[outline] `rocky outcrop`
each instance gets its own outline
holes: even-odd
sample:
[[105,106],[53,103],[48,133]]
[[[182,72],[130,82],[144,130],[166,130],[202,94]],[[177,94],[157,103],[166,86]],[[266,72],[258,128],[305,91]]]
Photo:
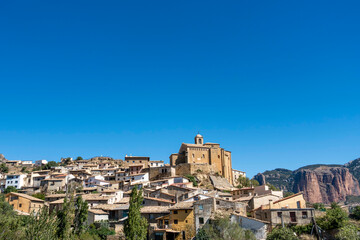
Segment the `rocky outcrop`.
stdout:
[[2,154],[0,154],[0,162],[7,160],[6,159],[4,155]]
[[[256,175],[254,178],[259,181],[264,176],[267,183],[269,183],[287,192],[297,193],[301,191],[304,193],[304,197],[308,202],[313,203],[321,202],[324,203],[338,202],[345,201],[347,196],[360,196],[360,189],[358,179],[356,178],[358,171],[354,168],[356,167],[350,168],[346,165],[321,165],[316,165],[306,166],[294,171],[283,169],[277,169],[269,171]],[[355,165],[360,165],[360,162]],[[351,165],[354,166],[355,162]]]
[[347,168],[341,167],[327,167],[323,166],[325,167],[320,167],[313,170],[307,169],[302,169],[294,172],[294,184],[293,191],[298,192],[303,191],[306,201],[313,203],[320,202],[326,203],[337,202],[345,201],[347,195],[352,195],[356,196],[360,195],[360,190],[358,181],[356,180]]
[[265,177],[262,173],[258,173],[258,174],[254,176],[254,179],[258,181],[260,185],[265,185],[266,183],[266,179]]

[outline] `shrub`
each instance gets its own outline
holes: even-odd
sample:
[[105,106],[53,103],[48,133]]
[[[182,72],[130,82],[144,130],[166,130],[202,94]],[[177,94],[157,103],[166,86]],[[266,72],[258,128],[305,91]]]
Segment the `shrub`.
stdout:
[[38,193],[31,195],[36,198],[38,198],[44,200],[45,200],[45,194],[41,193]]
[[336,236],[337,239],[342,240],[359,240],[360,238],[358,235],[358,230],[356,226],[352,224],[347,224],[347,225],[341,228]]
[[352,218],[357,219],[355,220],[360,220],[360,206],[356,206],[353,211],[351,215],[349,216]]
[[346,212],[342,210],[338,204],[334,203],[331,204],[331,209],[327,210],[325,216],[317,219],[317,222],[321,229],[328,230],[340,228],[344,226],[348,219],[347,214]]
[[297,240],[299,239],[294,232],[289,228],[282,228],[281,227],[273,229],[271,233],[267,235],[267,240]]
[[191,175],[186,175],[185,177],[194,184],[192,185],[195,186],[195,187],[199,185],[198,184],[195,177]]
[[4,190],[4,194],[6,194],[12,192],[17,192],[18,190],[13,186],[9,186]]

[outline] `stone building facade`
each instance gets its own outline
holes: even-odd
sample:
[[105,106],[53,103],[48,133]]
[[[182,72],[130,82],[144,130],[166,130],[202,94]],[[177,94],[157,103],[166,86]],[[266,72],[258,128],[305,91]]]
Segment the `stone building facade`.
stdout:
[[219,174],[225,178],[231,183],[233,182],[231,156],[231,152],[224,149],[220,147],[220,144],[214,143],[205,143],[202,135],[199,134],[195,136],[195,144],[182,143],[182,144],[178,153],[172,154],[170,156],[170,165],[173,166],[186,165],[190,165],[188,169],[191,169],[191,166],[202,165],[207,165],[210,167],[208,169],[210,174]]

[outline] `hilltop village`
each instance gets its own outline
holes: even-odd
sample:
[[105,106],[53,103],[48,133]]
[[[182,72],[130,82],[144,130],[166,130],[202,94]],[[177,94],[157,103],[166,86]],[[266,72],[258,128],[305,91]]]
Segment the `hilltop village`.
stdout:
[[[122,236],[125,222],[128,217],[130,196],[132,188],[143,189],[143,200],[140,214],[148,220],[148,239],[192,239],[201,228],[217,216],[225,216],[245,229],[251,230],[255,235],[257,239],[266,239],[266,235],[274,227],[280,224],[286,224],[305,225],[311,223],[314,215],[314,208],[307,208],[302,192],[284,198],[283,192],[266,185],[248,185],[242,188],[239,180],[247,178],[245,172],[233,169],[232,164],[231,152],[222,148],[219,143],[205,143],[202,134],[195,135],[194,143],[182,143],[178,152],[170,155],[169,159],[170,165],[158,160],[152,160],[147,156],[125,156],[123,160],[109,157],[96,157],[89,159],[82,159],[62,158],[60,163],[49,162],[42,160],[33,161],[7,160],[4,156],[0,157],[1,164],[0,187],[2,192],[12,188],[18,191],[5,193],[5,199],[19,215],[29,215],[32,211],[38,212],[43,206],[47,206],[50,212],[56,211],[62,208],[70,189],[75,189],[75,195],[81,195],[88,205],[88,211],[87,224],[91,224],[104,221],[108,222],[110,227],[115,230],[117,236]],[[36,198],[42,194],[44,199]]]

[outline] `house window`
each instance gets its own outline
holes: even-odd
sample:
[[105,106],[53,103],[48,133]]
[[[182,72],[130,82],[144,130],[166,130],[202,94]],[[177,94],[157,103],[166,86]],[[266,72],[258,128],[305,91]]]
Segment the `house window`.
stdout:
[[306,211],[305,211],[303,212],[302,213],[302,218],[304,219],[308,218],[308,215]]
[[277,212],[277,215],[280,219],[282,216],[282,212]]
[[187,210],[185,210],[185,213],[187,213]]
[[186,235],[185,231],[182,231],[182,239],[185,240],[186,240]]
[[188,220],[185,220],[186,223],[188,223]]
[[221,203],[218,201],[216,201],[216,205],[219,205]]
[[22,204],[19,204],[20,209],[22,206]]
[[297,208],[301,208],[300,201],[297,201]]
[[178,214],[178,211],[176,210],[174,210],[174,214]]
[[200,224],[204,224],[204,218],[200,217],[199,218],[199,222]]
[[267,213],[265,211],[264,216],[266,220],[267,218]]
[[176,218],[174,221],[174,224],[178,224],[178,220]]
[[290,221],[292,222],[296,222],[296,213],[294,212],[290,212]]
[[203,205],[199,205],[199,210],[203,210]]

